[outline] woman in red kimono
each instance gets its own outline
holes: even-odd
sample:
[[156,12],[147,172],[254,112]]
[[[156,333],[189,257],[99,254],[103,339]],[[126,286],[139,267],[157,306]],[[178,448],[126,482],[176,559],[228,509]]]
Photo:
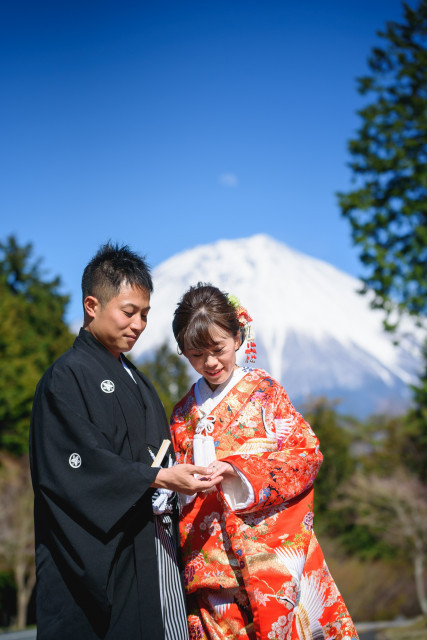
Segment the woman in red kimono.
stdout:
[[178,346],[201,377],[174,409],[171,420],[171,430],[178,463],[192,463],[208,467],[212,478],[223,477],[219,489],[184,497],[180,527],[185,583],[189,606],[190,640],[234,638],[244,640],[320,640],[357,638],[357,633],[341,596],[329,572],[313,530],[313,483],[323,459],[316,436],[300,414],[296,412],[283,388],[263,370],[236,366],[236,352],[244,339],[248,340],[247,355],[254,356],[255,346],[248,331],[251,319],[235,298],[228,296],[215,287],[199,283],[184,295],[175,312],[173,327]]

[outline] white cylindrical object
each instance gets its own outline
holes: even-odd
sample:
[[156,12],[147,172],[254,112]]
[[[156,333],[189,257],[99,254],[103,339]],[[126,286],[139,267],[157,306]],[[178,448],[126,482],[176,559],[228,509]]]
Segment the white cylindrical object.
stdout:
[[193,452],[194,464],[198,466],[208,467],[210,463],[216,460],[216,454],[214,440],[212,436],[199,434],[195,434],[193,440]]

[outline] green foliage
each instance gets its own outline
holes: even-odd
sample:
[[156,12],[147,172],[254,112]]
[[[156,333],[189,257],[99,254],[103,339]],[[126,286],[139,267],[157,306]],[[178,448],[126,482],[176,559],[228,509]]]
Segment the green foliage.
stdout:
[[187,392],[190,386],[190,379],[188,375],[186,362],[183,356],[178,356],[178,354],[171,351],[167,343],[163,343],[155,352],[152,358],[144,363],[140,368],[143,373],[146,374],[155,387],[165,408],[169,420],[174,406]]
[[402,461],[402,456],[405,445],[405,420],[403,416],[378,415],[369,417],[364,426],[363,436],[364,444],[364,452],[359,458],[359,465],[367,473],[376,473],[386,477],[392,475],[395,469],[401,465]]
[[0,404],[0,447],[18,454],[24,453],[28,448],[28,434],[32,402],[36,385],[42,374],[73,342],[73,337],[63,319],[68,297],[59,293],[60,279],[47,280],[43,279],[39,261],[32,261],[32,245],[19,246],[14,237],[9,237],[5,243],[0,243],[0,396],[3,400]]
[[352,498],[348,499],[347,490],[357,469],[364,469],[367,473],[383,468],[386,463],[392,470],[399,453],[393,453],[393,442],[402,441],[401,432],[404,418],[377,417],[360,424],[356,419],[338,414],[334,403],[324,398],[318,398],[304,408],[304,416],[311,426],[319,439],[324,461],[315,482],[315,529],[321,535],[334,540],[341,550],[346,553],[364,560],[372,560],[380,558],[390,560],[396,558],[396,549],[382,539],[375,529],[358,523],[357,518],[357,506]]
[[[405,507],[411,514],[416,513],[417,509],[410,506],[417,491],[424,497],[421,473],[417,474],[417,459],[425,459],[426,449],[422,450],[419,430],[408,430],[408,416],[394,416],[380,415],[370,417],[364,424],[359,425],[359,435],[357,447],[353,449],[356,455],[355,473],[342,487],[338,498],[332,505],[332,512],[341,516],[341,529],[336,530],[342,548],[364,560],[382,559],[390,561],[407,557],[408,552],[404,542],[399,538],[397,529],[392,529],[393,535],[388,535],[390,527],[396,527],[394,509],[398,494],[406,492]],[[418,509],[421,513],[423,503],[424,498],[419,498]],[[409,441],[413,437],[417,445],[409,448]],[[400,521],[399,532],[404,528]],[[421,463],[418,469],[425,471]]]
[[360,78],[358,90],[364,96],[374,97],[372,101],[358,112],[363,121],[356,138],[349,142],[349,150],[353,159],[350,164],[356,188],[348,193],[338,193],[342,214],[351,222],[353,242],[361,248],[360,257],[368,274],[363,278],[365,294],[370,289],[374,294],[372,306],[386,310],[386,327],[392,329],[397,325],[391,323],[391,314],[395,309],[419,316],[425,314],[427,302],[427,271],[426,267],[427,247],[427,22],[427,0],[421,0],[415,10],[404,4],[405,20],[403,24],[388,21],[385,31],[378,34],[385,40],[385,48],[374,48],[368,62],[372,75]]
[[424,368],[418,385],[412,387],[414,396],[413,394],[414,405],[406,417],[405,426],[406,439],[403,454],[403,460],[408,469],[417,475],[421,481],[427,484],[427,341],[423,349],[423,354]]
[[423,483],[427,483],[427,343],[424,347],[424,371],[421,376],[419,385],[413,387],[414,397],[414,405],[405,416],[372,416],[366,423],[364,427],[364,437],[366,454],[361,458],[359,462],[367,473],[373,473],[390,478],[401,465]]
[[368,531],[362,530],[355,523],[354,510],[351,505],[341,504],[339,500],[344,486],[354,472],[356,464],[353,449],[360,439],[361,425],[352,419],[338,414],[334,403],[325,398],[318,398],[304,408],[304,416],[311,426],[319,439],[321,450],[324,456],[324,460],[315,482],[315,500],[314,507],[316,532],[332,538],[348,553],[355,553],[361,557],[366,556],[378,542]]
[[304,408],[304,417],[311,426],[320,442],[320,448],[324,456],[324,460],[316,479],[315,504],[315,513],[324,519],[331,515],[330,504],[341,484],[351,476],[354,470],[355,462],[350,453],[350,445],[352,440],[351,433],[347,428],[348,420],[338,414],[333,403],[326,398],[320,397]]

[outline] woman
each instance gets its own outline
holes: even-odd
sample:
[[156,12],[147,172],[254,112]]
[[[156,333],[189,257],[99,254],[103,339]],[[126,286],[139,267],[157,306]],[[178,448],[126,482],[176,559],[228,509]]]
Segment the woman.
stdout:
[[185,570],[184,575],[189,604],[190,639],[285,639],[358,638],[353,624],[340,594],[328,570],[313,530],[313,482],[323,459],[316,436],[290,402],[283,388],[263,370],[236,366],[236,352],[245,336],[248,341],[247,356],[254,356],[255,345],[248,331],[251,319],[235,298],[229,297],[213,286],[200,284],[189,289],[177,306],[173,322],[174,334],[180,349],[201,377],[174,409],[171,420],[171,430],[178,463],[193,462],[207,467],[212,478],[222,477],[219,488],[184,499],[180,529]]

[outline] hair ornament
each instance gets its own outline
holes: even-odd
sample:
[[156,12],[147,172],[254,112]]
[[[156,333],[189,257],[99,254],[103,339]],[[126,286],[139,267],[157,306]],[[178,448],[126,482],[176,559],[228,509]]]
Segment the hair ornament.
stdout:
[[239,324],[243,332],[243,337],[247,344],[245,351],[247,363],[255,363],[256,355],[257,353],[254,332],[252,324],[252,319],[246,308],[242,306],[237,296],[228,293],[227,297],[229,304],[235,309]]

